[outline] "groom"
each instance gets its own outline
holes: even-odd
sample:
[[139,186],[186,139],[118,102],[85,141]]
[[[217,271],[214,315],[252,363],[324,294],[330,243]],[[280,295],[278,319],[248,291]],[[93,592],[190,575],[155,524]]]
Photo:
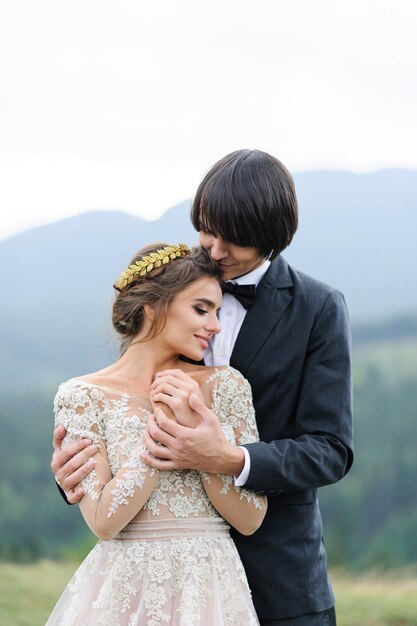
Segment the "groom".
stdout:
[[[261,442],[238,447],[228,443],[221,434],[216,416],[194,397],[191,405],[202,417],[202,423],[194,429],[185,428],[160,414],[150,422],[146,442],[150,452],[146,462],[160,469],[187,468],[236,476],[237,485],[268,495],[268,511],[262,526],[254,535],[247,537],[231,531],[246,570],[256,609],[262,626],[332,626],[336,624],[333,595],[328,578],[317,489],[340,480],[349,470],[353,461],[350,350],[350,336],[345,302],[341,293],[290,267],[280,255],[291,241],[297,227],[298,213],[293,180],[281,162],[267,153],[255,150],[240,150],[224,157],[209,170],[197,191],[190,218],[200,235],[200,243],[218,263],[226,282],[220,315],[222,333],[215,338],[205,356],[206,365],[221,365],[229,363],[243,374],[251,384]],[[51,467],[73,503],[83,496],[78,483],[90,470],[87,459],[93,452],[85,441],[61,450],[63,430],[54,433],[55,451]]]

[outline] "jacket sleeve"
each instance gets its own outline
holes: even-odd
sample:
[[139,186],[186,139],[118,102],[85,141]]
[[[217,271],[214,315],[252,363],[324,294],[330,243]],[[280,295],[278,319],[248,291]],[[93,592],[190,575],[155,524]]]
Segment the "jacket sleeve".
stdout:
[[245,487],[270,495],[277,495],[289,492],[313,489],[336,482],[348,472],[353,462],[353,436],[351,358],[351,343],[347,309],[343,296],[339,291],[332,291],[327,297],[312,327],[304,362],[294,418],[295,430],[294,438],[279,439],[266,443],[262,442],[246,445],[250,456],[250,472]]
[[142,508],[159,481],[159,472],[146,466],[139,456],[145,448],[142,436],[138,437],[137,443],[133,449],[126,448],[126,454],[122,456],[121,468],[113,476],[111,470],[105,443],[99,401],[94,397],[94,390],[81,386],[77,386],[70,381],[61,385],[55,398],[54,406],[56,426],[63,423],[67,431],[63,444],[65,446],[80,438],[90,438],[98,447],[97,453],[92,457],[95,463],[94,469],[81,483],[85,493],[79,505],[84,518],[90,528],[99,538],[107,540],[115,536]]

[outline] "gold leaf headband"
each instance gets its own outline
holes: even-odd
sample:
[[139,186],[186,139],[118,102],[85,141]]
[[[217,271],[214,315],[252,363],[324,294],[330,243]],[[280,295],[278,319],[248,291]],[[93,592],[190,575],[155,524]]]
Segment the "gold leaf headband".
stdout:
[[126,270],[122,272],[120,277],[114,286],[119,291],[123,289],[134,280],[138,277],[142,277],[154,269],[168,263],[176,258],[188,255],[192,251],[184,244],[179,244],[177,245],[169,245],[147,255],[142,257],[133,264],[129,266]]

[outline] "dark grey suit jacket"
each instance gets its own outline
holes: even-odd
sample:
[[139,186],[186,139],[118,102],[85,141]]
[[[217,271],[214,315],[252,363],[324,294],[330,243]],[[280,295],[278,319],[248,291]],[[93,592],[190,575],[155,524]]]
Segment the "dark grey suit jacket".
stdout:
[[233,529],[232,533],[247,573],[259,619],[281,619],[323,611],[332,606],[334,599],[327,575],[326,555],[322,537],[322,524],[316,488],[339,481],[348,471],[353,461],[350,338],[347,310],[342,293],[290,267],[280,256],[271,265],[258,287],[254,306],[248,311],[237,339],[230,364],[240,371],[251,384],[261,442],[247,445],[251,462],[250,472],[246,487],[268,495],[268,512],[260,529],[252,536],[246,538]]

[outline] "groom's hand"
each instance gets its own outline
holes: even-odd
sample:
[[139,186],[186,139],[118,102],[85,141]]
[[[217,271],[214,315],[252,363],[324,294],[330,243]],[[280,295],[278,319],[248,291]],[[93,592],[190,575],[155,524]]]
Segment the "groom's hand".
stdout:
[[80,485],[81,481],[90,473],[95,464],[91,457],[97,452],[97,447],[88,439],[81,439],[62,449],[62,442],[66,434],[65,428],[61,425],[54,430],[53,437],[53,443],[54,451],[51,463],[51,467],[58,485],[62,488],[66,495],[67,500],[70,504],[74,504],[80,501],[84,495],[84,491]]
[[155,408],[155,415],[150,417],[147,430],[144,434],[144,441],[148,451],[142,454],[143,460],[150,466],[159,470],[192,469],[217,474],[240,475],[244,465],[244,454],[242,449],[228,442],[225,437],[217,417],[196,394],[191,394],[189,401],[191,409],[200,416],[201,420],[199,424],[193,428],[181,425],[167,417],[160,408]]

